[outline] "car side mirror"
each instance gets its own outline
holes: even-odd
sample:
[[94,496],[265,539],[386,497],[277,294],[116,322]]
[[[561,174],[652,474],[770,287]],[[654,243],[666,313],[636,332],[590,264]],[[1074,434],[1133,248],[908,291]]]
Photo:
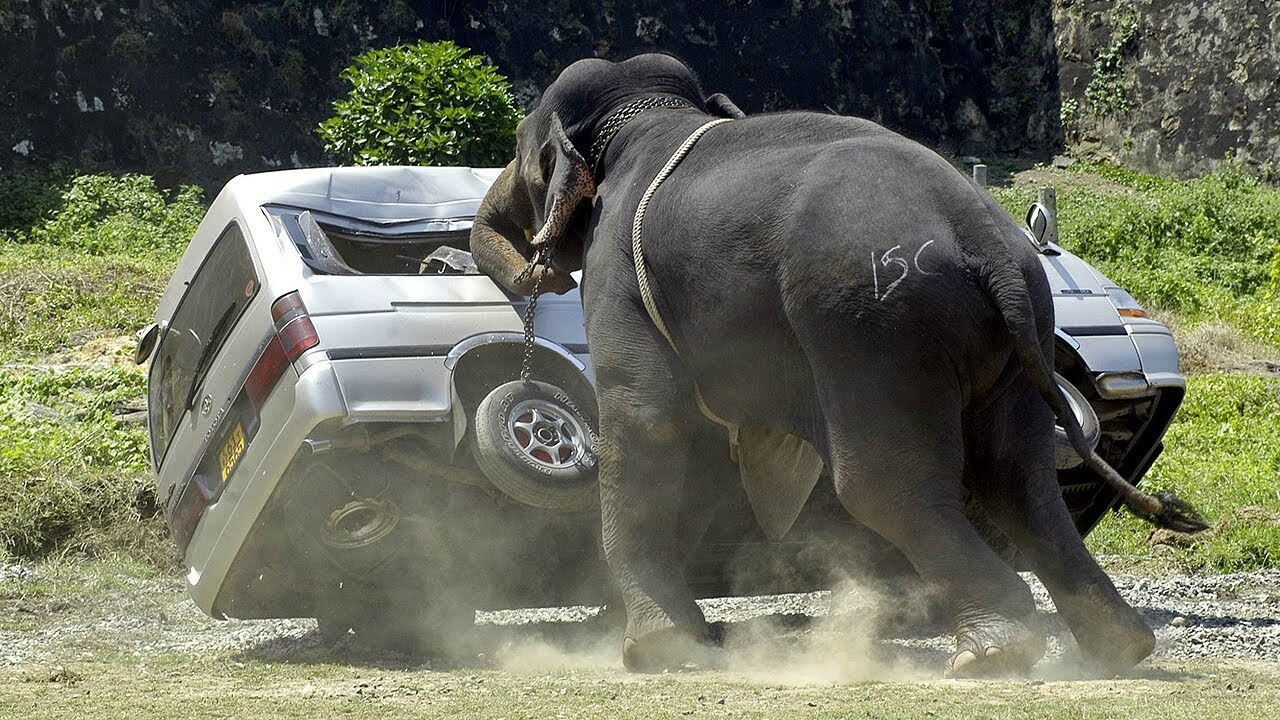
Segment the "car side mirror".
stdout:
[[144,363],[149,359],[155,348],[161,332],[161,327],[158,323],[153,323],[148,326],[140,330],[136,333],[137,343],[135,350],[134,359],[135,363],[139,365]]

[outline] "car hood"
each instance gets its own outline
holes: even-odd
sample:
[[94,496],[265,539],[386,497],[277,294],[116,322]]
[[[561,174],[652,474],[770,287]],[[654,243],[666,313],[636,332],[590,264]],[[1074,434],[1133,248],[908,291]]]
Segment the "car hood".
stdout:
[[1040,259],[1050,286],[1054,301],[1056,323],[1060,330],[1070,335],[1125,335],[1124,323],[1107,294],[1107,287],[1117,286],[1084,260],[1054,244],[1050,244],[1048,251],[1041,254]]

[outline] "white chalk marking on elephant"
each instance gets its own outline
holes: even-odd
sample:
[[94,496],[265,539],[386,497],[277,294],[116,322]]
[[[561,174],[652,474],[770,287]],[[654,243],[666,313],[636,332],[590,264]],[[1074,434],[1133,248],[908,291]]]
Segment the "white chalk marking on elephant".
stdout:
[[920,246],[920,247],[916,252],[913,259],[913,263],[917,271],[925,275],[932,275],[937,274],[923,270],[919,263],[920,257],[924,250],[934,243],[934,240],[929,240]]
[[878,274],[874,250],[871,255],[873,275],[873,294],[878,301],[883,302],[889,295],[909,274],[910,267],[905,259],[890,256],[896,251],[901,249],[901,245],[896,245],[881,256],[880,263],[887,269],[892,262],[899,265],[902,271],[902,275],[888,285],[883,294],[879,292]]

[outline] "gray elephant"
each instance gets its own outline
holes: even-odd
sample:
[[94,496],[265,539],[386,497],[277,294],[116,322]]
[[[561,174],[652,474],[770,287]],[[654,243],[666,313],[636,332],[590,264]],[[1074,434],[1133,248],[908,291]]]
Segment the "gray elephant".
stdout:
[[847,512],[901,549],[954,623],[957,644],[946,674],[964,676],[1026,671],[1043,655],[1044,641],[1028,586],[983,541],[964,510],[974,500],[1017,546],[1049,590],[1086,656],[1108,673],[1126,670],[1150,654],[1154,635],[1089,555],[1063,503],[1055,476],[1053,426],[1057,417],[1091,467],[1114,483],[1134,511],[1167,526],[1192,529],[1203,525],[1177,499],[1139,494],[1089,449],[1052,379],[1054,326],[1049,288],[1031,243],[992,199],[936,154],[869,121],[810,112],[743,117],[723,95],[707,99],[690,69],[669,56],[650,53],[624,61],[582,60],[565,69],[518,128],[517,155],[484,200],[470,239],[478,265],[513,292],[529,293],[542,273],[544,291],[569,288],[568,271],[582,268],[584,315],[598,385],[602,542],[628,611],[622,654],[628,669],[651,670],[680,665],[709,640],[709,629],[682,574],[689,545],[697,542],[721,477],[707,470],[731,438],[753,510],[770,537],[785,533],[825,465]]

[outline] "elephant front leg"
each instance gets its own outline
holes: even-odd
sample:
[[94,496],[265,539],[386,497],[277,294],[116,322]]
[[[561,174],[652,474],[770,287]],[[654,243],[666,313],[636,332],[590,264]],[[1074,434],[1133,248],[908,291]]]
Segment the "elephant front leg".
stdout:
[[669,378],[651,393],[631,385],[600,388],[600,481],[603,541],[606,557],[625,600],[627,623],[623,644],[624,665],[631,671],[651,672],[678,668],[687,664],[705,664],[709,659],[708,626],[685,580],[679,519],[697,419],[691,416],[689,404],[674,392]]

